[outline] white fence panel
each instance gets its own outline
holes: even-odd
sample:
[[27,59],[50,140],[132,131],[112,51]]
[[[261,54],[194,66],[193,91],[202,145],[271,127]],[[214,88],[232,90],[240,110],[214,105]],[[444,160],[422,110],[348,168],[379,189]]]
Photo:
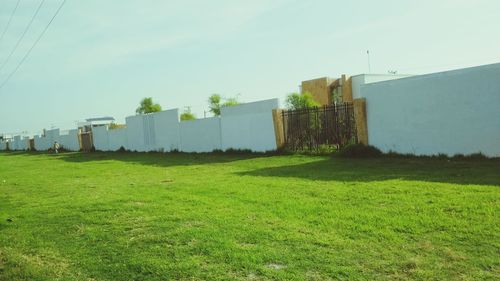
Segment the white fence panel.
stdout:
[[212,118],[208,118],[189,121],[181,121],[180,124],[181,151],[186,152],[210,152],[217,149],[218,150],[222,149],[220,117],[214,117]]
[[249,103],[228,107],[221,108],[221,130],[222,146],[223,150],[232,149],[249,149],[253,151],[262,152],[276,150],[276,143],[272,110],[279,107],[278,99],[267,100]]
[[[94,146],[97,151],[115,151],[123,147],[128,150],[141,152],[148,151],[163,151],[167,152],[177,150],[188,152],[210,152],[217,149],[248,149],[254,151],[264,151],[275,150],[276,146],[272,110],[279,107],[278,99],[273,99],[222,108],[220,117],[208,118],[190,121],[180,122],[178,109],[168,110],[151,114],[130,116],[126,118],[126,128],[115,129],[109,130],[107,126],[93,127],[92,132]],[[35,150],[45,151],[53,147],[55,141],[58,141],[63,148],[73,151],[78,151],[80,147],[77,128],[61,134],[60,129],[46,130],[44,136],[34,136]],[[18,135],[10,144],[10,149],[27,149],[29,145],[28,139],[21,139]],[[0,143],[0,149],[6,149],[6,143]]]
[[73,129],[59,135],[59,141],[58,141],[63,148],[70,151],[79,151],[80,149],[79,141],[78,136],[78,131],[77,129]]
[[154,146],[149,150],[162,151],[168,152],[174,150],[179,150],[180,144],[180,139],[179,116],[178,109],[173,109],[155,113],[150,115],[153,119],[152,126],[152,130],[154,137]]
[[47,139],[46,137],[38,136],[34,136],[35,149],[38,151],[45,151],[52,147],[52,143],[51,140]]
[[27,137],[18,136],[14,136],[12,141],[9,144],[9,149],[12,150],[28,150],[29,146],[29,138]]
[[449,155],[460,154],[468,154],[480,152],[491,157],[500,157],[500,64],[489,65],[440,73],[418,76],[396,80],[365,85],[361,87],[362,94],[367,100],[367,114],[369,143],[386,152],[391,151],[421,155],[433,155],[441,153]]
[[92,134],[93,142],[94,146],[97,151],[109,151],[108,131],[106,126],[100,126],[96,127],[92,127]]
[[126,148],[127,148],[128,144],[127,143],[127,128],[119,128],[115,129],[108,129],[108,145],[109,143],[108,149],[112,151],[116,151],[120,149],[121,147]]
[[127,149],[131,151],[146,151],[145,148],[144,126],[143,119],[141,115],[132,116],[126,117],[126,122],[127,128],[126,133],[127,137],[128,145]]

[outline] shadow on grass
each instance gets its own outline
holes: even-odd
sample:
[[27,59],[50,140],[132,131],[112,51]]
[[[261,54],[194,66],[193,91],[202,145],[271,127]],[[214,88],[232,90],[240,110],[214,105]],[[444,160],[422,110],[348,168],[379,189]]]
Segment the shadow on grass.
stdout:
[[51,152],[9,151],[8,152],[2,151],[0,155],[5,156],[38,156],[45,155],[60,160],[74,163],[114,161],[121,161],[145,165],[163,167],[180,166],[225,163],[236,161],[270,156],[265,154],[239,153],[169,153],[147,152],[93,152],[89,153],[75,152],[65,152],[57,154]]
[[[299,164],[289,164],[297,161],[292,158],[288,161],[279,161],[288,165],[266,167],[254,170],[236,173],[238,175],[265,177],[280,177],[327,181],[366,182],[396,179],[457,184],[468,184],[500,186],[500,159],[480,160],[459,160],[412,158],[398,158],[386,157],[366,159],[353,159],[334,157],[321,157],[319,161],[309,161]],[[46,152],[0,152],[0,156],[35,156],[46,155],[64,161],[75,163],[93,162],[120,161],[145,165],[163,167],[227,163],[242,160],[273,156],[265,154],[235,153],[141,153],[119,152],[103,152],[81,153],[76,152],[55,154]]]
[[363,182],[379,181],[395,179],[458,184],[494,185],[500,187],[500,162],[498,159],[490,160],[468,161],[455,161],[435,159],[402,159],[385,157],[368,159],[349,159],[334,157],[323,160],[301,164],[263,168],[245,172],[237,173],[241,175],[265,177],[281,177],[328,181]]

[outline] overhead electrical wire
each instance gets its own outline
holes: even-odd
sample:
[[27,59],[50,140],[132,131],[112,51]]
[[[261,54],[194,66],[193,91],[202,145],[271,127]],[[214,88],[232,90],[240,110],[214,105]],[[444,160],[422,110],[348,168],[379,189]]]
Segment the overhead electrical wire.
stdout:
[[13,18],[14,14],[15,14],[21,0],[18,0],[13,10],[5,27],[1,35],[0,36],[0,42],[1,42],[9,27]]
[[54,14],[48,23],[40,34],[34,42],[28,51],[19,62],[15,68],[14,69],[0,85],[0,91],[10,79],[18,70],[30,54],[35,47],[46,32],[66,2],[66,0],[63,0]]
[[0,67],[0,72],[10,60],[13,54],[14,54],[17,49],[30,28],[34,20],[38,14],[45,1],[46,0],[42,0],[39,5],[35,12],[31,18],[28,24],[19,38],[14,47],[8,56],[4,61]]

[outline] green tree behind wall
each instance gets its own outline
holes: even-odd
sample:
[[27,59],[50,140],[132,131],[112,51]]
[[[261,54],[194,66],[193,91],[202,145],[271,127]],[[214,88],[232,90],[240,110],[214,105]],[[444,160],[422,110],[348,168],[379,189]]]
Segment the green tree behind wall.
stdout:
[[145,114],[149,113],[158,112],[162,110],[162,108],[159,103],[154,103],[151,97],[146,97],[141,100],[140,105],[136,110],[136,114]]
[[222,102],[223,98],[218,94],[212,94],[208,99],[209,107],[209,111],[213,113],[216,116],[220,116],[222,107],[238,105],[239,103],[236,97],[227,98],[224,102]]

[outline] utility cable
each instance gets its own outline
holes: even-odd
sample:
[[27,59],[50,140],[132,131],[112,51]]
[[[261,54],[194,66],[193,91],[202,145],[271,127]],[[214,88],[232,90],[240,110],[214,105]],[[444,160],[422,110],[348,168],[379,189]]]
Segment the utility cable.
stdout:
[[60,11],[66,2],[66,0],[63,0],[51,19],[50,20],[33,44],[28,51],[20,61],[13,71],[10,73],[0,86],[0,91],[4,86],[17,71],[27,58],[38,43],[45,33]]
[[0,67],[0,72],[10,60],[12,56],[16,50],[18,48],[24,37],[27,33],[31,26],[35,18],[38,14],[45,1],[46,0],[42,0],[39,5],[28,24],[24,30],[22,34],[18,40],[16,44],[8,56]]
[[11,14],[4,30],[0,36],[0,42],[1,42],[8,29],[10,25],[14,15],[18,7],[21,0],[18,0],[15,7],[14,8]]

